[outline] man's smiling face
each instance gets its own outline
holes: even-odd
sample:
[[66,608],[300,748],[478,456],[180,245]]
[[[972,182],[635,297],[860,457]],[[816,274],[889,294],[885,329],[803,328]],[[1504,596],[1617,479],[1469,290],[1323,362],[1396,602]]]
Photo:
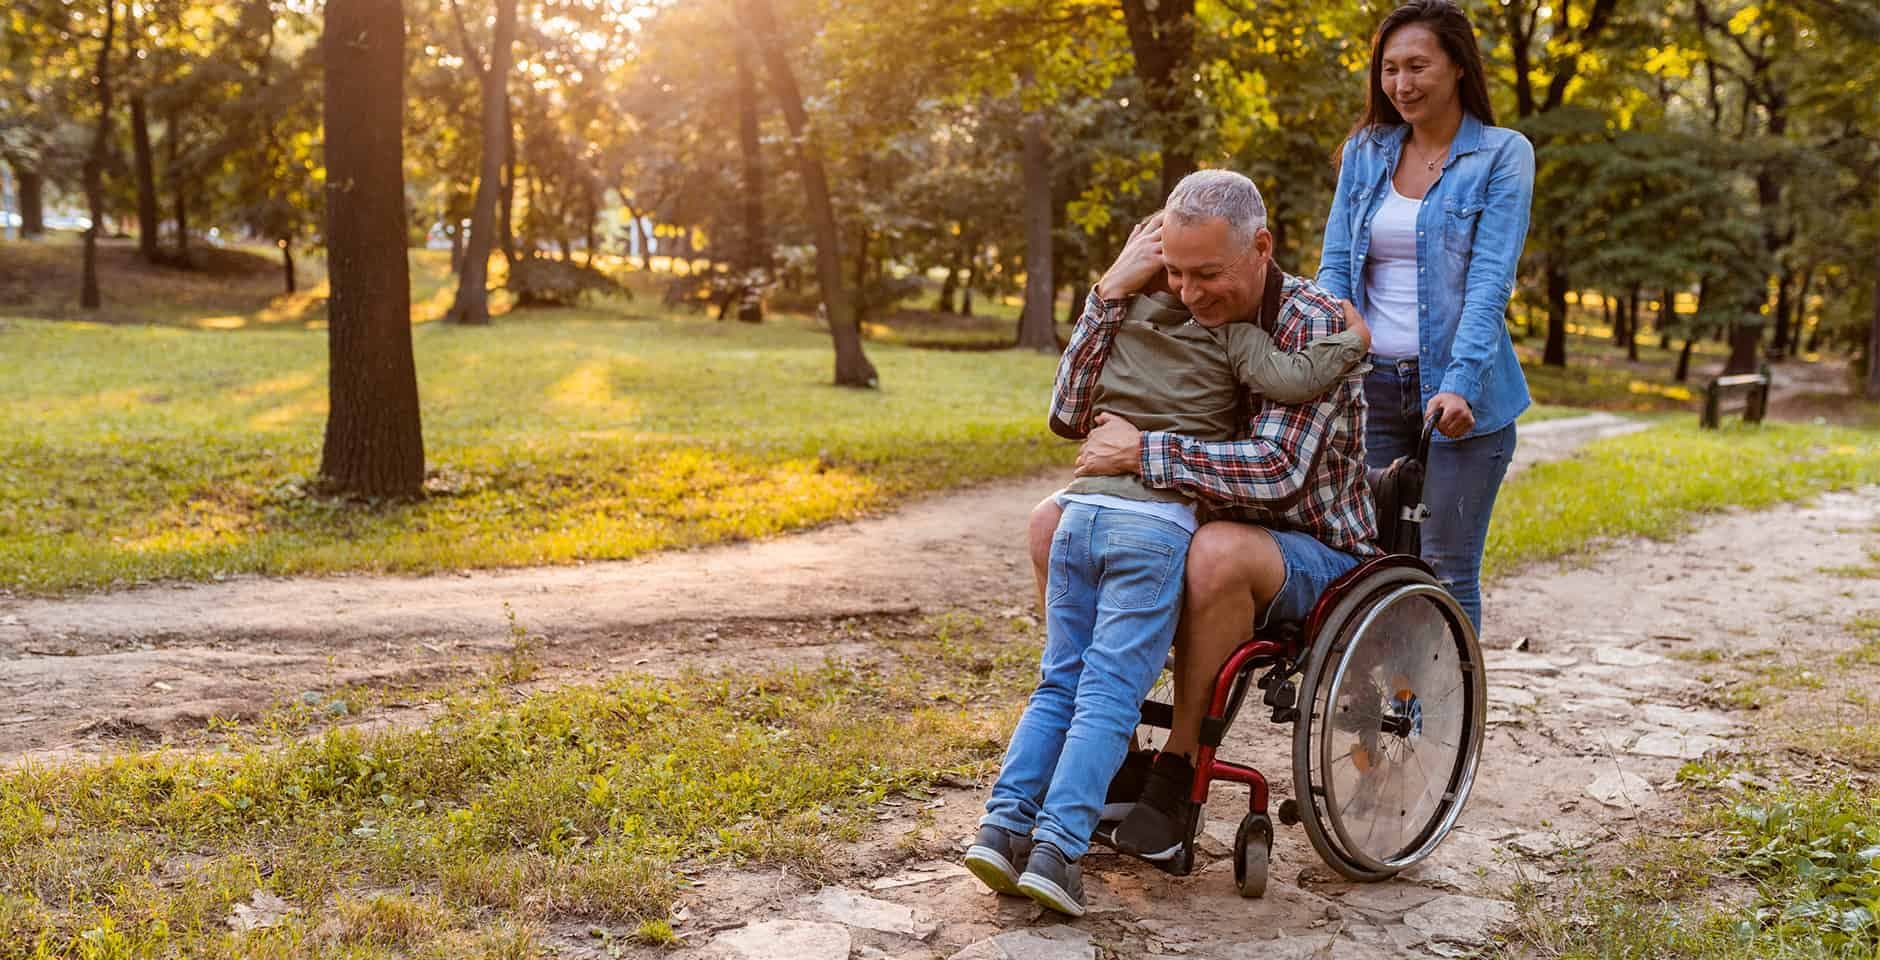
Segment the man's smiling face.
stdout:
[[1198,324],[1212,328],[1237,320],[1251,319],[1263,286],[1271,250],[1271,235],[1264,229],[1257,231],[1252,245],[1237,244],[1227,220],[1215,218],[1186,223],[1179,217],[1168,217],[1163,224],[1163,254],[1170,290],[1179,296]]

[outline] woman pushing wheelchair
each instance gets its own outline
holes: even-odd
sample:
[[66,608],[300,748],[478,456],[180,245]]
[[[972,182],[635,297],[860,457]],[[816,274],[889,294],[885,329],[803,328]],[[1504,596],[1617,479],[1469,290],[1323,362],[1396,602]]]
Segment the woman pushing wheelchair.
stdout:
[[[1419,0],[1387,16],[1372,43],[1368,110],[1345,145],[1317,283],[1285,274],[1274,261],[1259,191],[1238,174],[1202,170],[1175,188],[1163,212],[1140,225],[1092,293],[1058,371],[1052,429],[1083,440],[1074,485],[1034,510],[1030,537],[1047,609],[1047,642],[1040,684],[1021,720],[966,865],[990,886],[1076,916],[1085,909],[1078,861],[1104,812],[1128,811],[1107,835],[1116,848],[1155,861],[1186,857],[1195,830],[1213,744],[1202,744],[1222,668],[1253,633],[1309,617],[1328,588],[1377,556],[1377,519],[1364,474],[1412,450],[1427,416],[1443,438],[1428,452],[1423,556],[1441,580],[1430,601],[1459,642],[1443,667],[1469,668],[1479,614],[1477,575],[1488,518],[1528,395],[1502,320],[1525,234],[1533,171],[1532,150],[1518,134],[1491,126],[1479,54],[1468,21],[1451,3]],[[1396,617],[1375,597],[1340,607],[1370,612],[1331,646],[1346,666],[1376,689],[1378,718],[1336,763],[1381,764],[1422,732],[1423,704],[1374,621]],[[1137,715],[1172,640],[1177,666],[1171,735],[1158,754],[1125,756]],[[1428,852],[1428,828],[1354,840],[1332,810],[1333,848],[1359,874]],[[1207,371],[1245,402],[1238,425],[1196,424],[1150,400],[1220,415],[1219,395],[1194,382]],[[1251,660],[1273,666],[1273,684],[1286,687],[1308,658],[1280,646]],[[1473,774],[1473,753],[1449,782],[1420,788],[1448,798],[1446,830]],[[1479,670],[1475,689],[1461,691],[1479,729]],[[1253,812],[1265,818],[1262,779]],[[1418,587],[1403,579],[1392,599]]]

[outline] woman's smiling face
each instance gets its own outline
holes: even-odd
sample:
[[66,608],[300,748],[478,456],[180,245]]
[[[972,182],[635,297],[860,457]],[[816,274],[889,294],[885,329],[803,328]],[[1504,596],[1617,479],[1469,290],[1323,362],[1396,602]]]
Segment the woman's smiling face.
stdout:
[[1411,23],[1394,30],[1386,41],[1381,59],[1381,88],[1406,121],[1413,124],[1441,118],[1460,109],[1458,96],[1461,68],[1445,52],[1435,33],[1422,23]]

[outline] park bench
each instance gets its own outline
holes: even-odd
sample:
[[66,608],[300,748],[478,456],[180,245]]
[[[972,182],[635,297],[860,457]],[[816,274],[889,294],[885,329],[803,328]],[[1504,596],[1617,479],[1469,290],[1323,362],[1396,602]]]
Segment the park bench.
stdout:
[[1744,423],[1761,423],[1766,412],[1771,379],[1766,363],[1757,373],[1720,376],[1712,380],[1705,389],[1704,405],[1700,418],[1700,429],[1719,429],[1722,414],[1729,412],[1741,412]]

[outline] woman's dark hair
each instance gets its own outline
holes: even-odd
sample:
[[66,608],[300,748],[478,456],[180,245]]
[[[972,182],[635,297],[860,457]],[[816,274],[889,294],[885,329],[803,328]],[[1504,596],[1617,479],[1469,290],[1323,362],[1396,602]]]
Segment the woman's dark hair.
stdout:
[[1388,40],[1397,29],[1411,24],[1422,24],[1434,34],[1448,58],[1461,68],[1458,91],[1462,107],[1486,125],[1494,125],[1493,113],[1487,92],[1484,69],[1474,29],[1466,14],[1451,0],[1411,0],[1392,11],[1380,24],[1372,40],[1366,105],[1364,113],[1353,129],[1351,135],[1375,131],[1378,127],[1404,124],[1403,117],[1382,88],[1382,55]]

